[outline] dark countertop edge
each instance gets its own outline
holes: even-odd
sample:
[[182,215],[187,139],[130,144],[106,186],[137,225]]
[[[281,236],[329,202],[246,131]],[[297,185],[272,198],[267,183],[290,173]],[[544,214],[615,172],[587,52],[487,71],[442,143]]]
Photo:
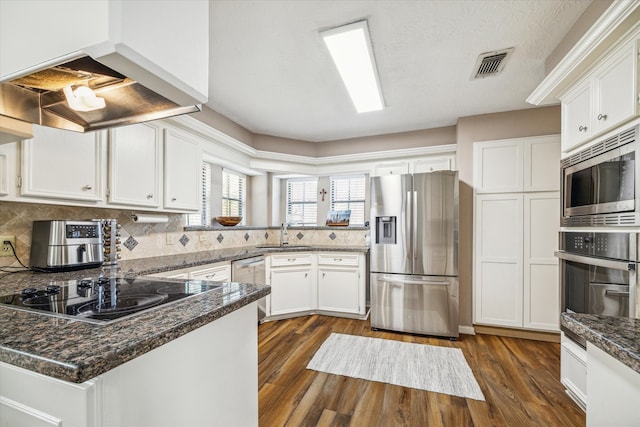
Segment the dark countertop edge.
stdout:
[[[624,318],[609,316],[596,315],[572,313],[561,313],[561,325],[586,340],[636,372],[640,374],[640,319]],[[628,328],[630,332],[634,335],[635,340],[632,344],[628,343],[629,339],[622,336],[613,328],[611,327],[611,323],[615,323],[622,327],[624,323],[629,323]],[[635,326],[635,333],[633,329]]]
[[[195,317],[179,324],[174,327],[163,330],[140,341],[134,346],[129,347],[126,351],[117,353],[117,357],[108,357],[104,355],[105,363],[97,365],[90,363],[86,365],[80,364],[76,365],[53,360],[0,346],[0,361],[30,371],[72,383],[82,383],[92,379],[163,345],[256,301],[270,293],[270,287],[267,286],[232,303],[215,308],[209,312]],[[141,352],[137,350],[141,347],[145,350]]]
[[[242,230],[279,230],[282,228],[278,226],[240,226],[242,225],[234,226],[210,225],[206,226],[200,225],[188,225],[183,227],[183,231],[219,231]],[[357,230],[364,231],[369,230],[369,226],[297,226],[293,225],[286,227],[290,230]]]

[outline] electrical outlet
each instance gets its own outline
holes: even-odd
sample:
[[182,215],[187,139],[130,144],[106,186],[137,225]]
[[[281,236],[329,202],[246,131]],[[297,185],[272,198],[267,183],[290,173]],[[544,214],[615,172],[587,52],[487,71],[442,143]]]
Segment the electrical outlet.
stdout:
[[205,242],[209,239],[207,239],[207,235],[205,234],[200,234],[199,237],[199,241],[201,242]]
[[[13,250],[11,246],[12,244],[13,248],[15,248],[16,242],[16,237],[14,236],[0,236],[0,257],[10,256],[14,256]],[[7,241],[11,243],[11,245],[3,243]]]
[[172,233],[166,233],[166,244],[169,245],[173,245],[175,241],[174,236]]

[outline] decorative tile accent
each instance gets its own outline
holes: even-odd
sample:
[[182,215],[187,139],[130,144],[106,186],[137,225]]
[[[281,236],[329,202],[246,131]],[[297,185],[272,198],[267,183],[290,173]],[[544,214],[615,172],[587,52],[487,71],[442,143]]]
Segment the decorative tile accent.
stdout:
[[245,233],[244,237],[245,241],[248,241],[250,237],[248,233]]
[[304,237],[304,234],[300,232],[295,236],[300,240]]
[[269,235],[268,232],[265,232],[264,238],[267,239],[268,239]]
[[179,241],[185,247],[190,240],[187,236],[186,234],[183,234]]
[[123,244],[125,247],[131,251],[138,245],[138,241],[132,236],[129,236],[129,237]]
[[333,231],[329,236],[329,237],[331,240],[335,240],[337,237],[337,236]]
[[216,240],[220,243],[224,240],[224,236],[220,233],[217,237]]

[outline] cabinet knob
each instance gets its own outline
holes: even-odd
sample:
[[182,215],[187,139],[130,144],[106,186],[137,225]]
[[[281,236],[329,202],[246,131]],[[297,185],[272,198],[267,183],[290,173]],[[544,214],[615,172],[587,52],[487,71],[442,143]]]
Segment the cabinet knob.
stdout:
[[585,126],[581,126],[583,125],[579,126],[578,130],[581,132],[585,132],[587,131],[587,127]]
[[172,200],[170,201],[174,202],[178,199],[174,197],[170,199]]
[[337,262],[342,262],[342,258],[334,258],[334,261]]
[[153,194],[151,193],[147,195],[147,199],[152,199],[153,198]]
[[93,188],[92,185],[86,185],[81,188],[85,191],[90,190]]
[[605,120],[607,119],[607,115],[605,114],[598,114],[597,119],[600,120]]

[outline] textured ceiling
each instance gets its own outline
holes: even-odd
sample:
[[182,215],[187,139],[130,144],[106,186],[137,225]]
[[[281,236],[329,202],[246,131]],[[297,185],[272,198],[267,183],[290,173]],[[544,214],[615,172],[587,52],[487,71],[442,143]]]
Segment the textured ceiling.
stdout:
[[[545,60],[590,3],[586,0],[503,0],[321,1],[211,0],[210,89],[208,106],[255,133],[311,141],[325,141],[454,125],[459,117],[527,108],[532,108],[524,100],[543,79]],[[363,19],[368,21],[386,107],[383,111],[357,114],[318,33],[320,30]],[[500,75],[479,80],[470,80],[478,54],[515,46],[511,57]]]

